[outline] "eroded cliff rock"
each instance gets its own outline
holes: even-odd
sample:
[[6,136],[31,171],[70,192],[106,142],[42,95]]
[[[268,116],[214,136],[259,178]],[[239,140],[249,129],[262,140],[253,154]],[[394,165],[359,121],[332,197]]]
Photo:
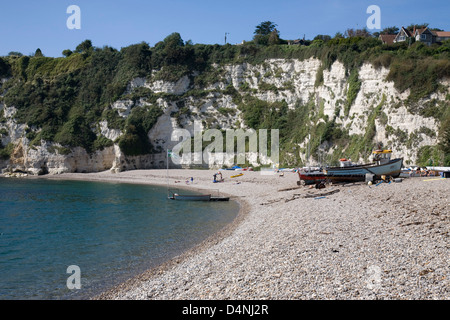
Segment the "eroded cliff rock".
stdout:
[[[217,80],[202,87],[194,82],[199,73],[184,76],[174,83],[150,78],[135,78],[129,83],[126,93],[131,94],[141,87],[160,95],[159,99],[150,101],[145,97],[115,101],[109,106],[124,119],[128,118],[134,107],[156,105],[164,111],[148,133],[148,137],[157,152],[146,155],[133,156],[125,155],[118,146],[118,140],[126,133],[121,130],[111,127],[105,119],[91,125],[96,134],[112,141],[112,145],[89,153],[81,147],[67,148],[59,144],[42,140],[37,144],[31,145],[26,132],[39,130],[17,122],[14,116],[16,109],[1,102],[2,121],[0,125],[2,145],[12,147],[9,160],[1,159],[0,165],[4,170],[25,172],[32,174],[57,174],[67,172],[91,172],[109,170],[116,172],[123,170],[150,168],[166,168],[166,150],[174,147],[179,142],[170,140],[173,132],[177,127],[187,130],[194,136],[194,123],[200,124],[202,130],[217,128],[221,130],[246,128],[242,113],[231,89],[241,95],[250,95],[261,101],[270,102],[285,101],[290,109],[299,105],[312,104],[320,122],[334,121],[351,135],[365,135],[368,125],[374,123],[374,141],[381,142],[384,146],[393,148],[395,155],[404,158],[407,163],[414,164],[417,160],[417,151],[420,147],[437,144],[438,120],[411,112],[406,103],[409,92],[398,92],[393,83],[385,80],[390,70],[383,67],[377,68],[366,62],[358,71],[358,90],[355,98],[350,103],[348,94],[350,87],[348,71],[340,61],[334,62],[329,69],[323,68],[320,60],[312,58],[303,61],[278,59],[268,60],[258,66],[246,63],[215,67],[220,70]],[[450,93],[449,80],[445,79],[440,82],[443,89],[415,103],[419,105],[446,103]],[[297,144],[298,148],[287,152],[297,153],[302,161],[314,160],[313,155],[307,160],[305,151],[308,143],[307,138]],[[323,149],[330,155],[336,147],[321,140]]]

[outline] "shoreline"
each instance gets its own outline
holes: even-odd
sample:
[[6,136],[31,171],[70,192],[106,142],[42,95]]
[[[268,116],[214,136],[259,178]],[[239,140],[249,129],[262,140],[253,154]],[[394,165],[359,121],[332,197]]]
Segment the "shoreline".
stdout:
[[[258,172],[244,172],[243,176],[236,179],[228,178],[234,171],[223,171],[225,183],[212,184],[212,174],[217,171],[170,169],[169,173],[171,187],[175,179],[181,181],[194,176],[194,186],[180,185],[176,188],[217,189],[240,203],[241,207],[238,215],[233,222],[192,249],[154,269],[149,270],[92,298],[97,299],[208,300],[301,299],[450,299],[448,240],[450,225],[448,192],[450,188],[450,179],[408,178],[402,182],[369,187],[365,184],[332,185],[320,190],[296,186],[297,173],[285,172],[284,177],[263,175]],[[54,179],[155,184],[166,185],[166,170],[137,170],[118,173],[65,174],[43,178]]]
[[[141,283],[156,275],[164,272],[183,261],[216,244],[231,234],[236,227],[242,222],[249,210],[248,204],[244,200],[233,194],[220,192],[221,196],[229,196],[231,201],[236,201],[239,205],[239,210],[233,221],[205,239],[203,241],[188,249],[179,255],[157,266],[144,271],[98,294],[89,297],[90,300],[106,300],[113,299],[118,291],[124,290],[128,290],[133,287],[137,287]],[[148,185],[161,186],[167,186],[166,181],[157,180],[152,182],[138,180],[127,177],[120,177],[118,173],[111,174],[106,171],[97,173],[69,173],[58,175],[47,175],[35,177],[26,177],[29,178],[55,180],[89,181],[90,182],[117,183],[124,183]],[[200,192],[206,190],[194,184],[187,185],[180,183],[180,185],[176,185],[176,189],[182,189]],[[152,171],[150,170],[135,170],[138,171]],[[169,180],[174,178],[169,176]],[[165,169],[160,169],[165,172]]]

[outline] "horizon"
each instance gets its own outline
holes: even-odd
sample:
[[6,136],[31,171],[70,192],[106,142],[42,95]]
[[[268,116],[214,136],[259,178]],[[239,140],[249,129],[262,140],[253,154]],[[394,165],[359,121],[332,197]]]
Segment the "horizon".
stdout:
[[[150,2],[142,0],[123,1],[111,3],[101,0],[93,3],[87,0],[64,0],[57,3],[53,0],[43,0],[38,3],[29,0],[24,2],[3,4],[0,14],[0,56],[6,56],[11,52],[19,52],[25,55],[33,55],[38,47],[46,57],[61,57],[64,49],[74,50],[77,45],[87,39],[91,40],[95,47],[108,46],[119,50],[124,47],[143,42],[152,46],[174,32],[178,32],[185,42],[190,40],[195,44],[223,45],[227,36],[227,43],[236,44],[252,40],[256,26],[265,21],[271,21],[275,23],[282,39],[291,40],[304,38],[310,40],[319,35],[328,35],[332,37],[339,32],[343,33],[348,29],[365,29],[370,15],[366,9],[371,5],[377,5],[380,9],[381,25],[380,29],[369,29],[370,33],[379,32],[386,27],[406,27],[412,24],[428,23],[430,27],[450,31],[450,23],[448,16],[450,5],[447,1],[439,0],[429,1],[425,10],[421,1],[415,0],[411,1],[363,0],[356,4],[341,0],[328,0],[318,3],[306,3],[299,1],[287,0],[274,4],[266,0],[245,2],[232,0],[226,4],[209,2],[198,0],[194,3],[187,3],[181,0],[155,1]],[[70,5],[77,5],[80,9],[80,29],[69,29],[66,24],[71,15],[67,10]]]

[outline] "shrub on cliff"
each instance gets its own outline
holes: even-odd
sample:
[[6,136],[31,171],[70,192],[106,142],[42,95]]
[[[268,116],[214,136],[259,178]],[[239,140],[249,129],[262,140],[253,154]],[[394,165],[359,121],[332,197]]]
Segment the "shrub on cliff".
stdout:
[[10,76],[11,74],[11,70],[10,66],[4,59],[0,57],[0,78],[5,78]]
[[159,107],[149,106],[145,107],[134,107],[126,122],[125,130],[125,134],[119,138],[119,148],[127,155],[133,156],[153,153],[154,149],[148,137],[148,133],[163,113]]
[[55,141],[59,143],[64,146],[73,147],[77,147],[79,146],[85,148],[87,152],[93,151],[94,142],[97,138],[95,134],[91,129],[88,124],[85,117],[82,115],[77,115],[72,117],[64,124],[59,132],[55,136]]

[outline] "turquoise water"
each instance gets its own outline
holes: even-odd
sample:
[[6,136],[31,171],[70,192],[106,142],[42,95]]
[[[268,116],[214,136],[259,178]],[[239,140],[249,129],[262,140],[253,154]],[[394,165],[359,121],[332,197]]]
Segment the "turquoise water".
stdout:
[[[232,221],[236,216],[240,206],[234,202],[187,202],[168,200],[166,188],[143,185],[33,179],[20,180],[0,178],[0,299],[83,299],[110,287],[148,268],[153,267],[190,248]],[[81,289],[67,289],[67,280],[72,274],[67,272],[67,268],[73,264],[80,268]]]

